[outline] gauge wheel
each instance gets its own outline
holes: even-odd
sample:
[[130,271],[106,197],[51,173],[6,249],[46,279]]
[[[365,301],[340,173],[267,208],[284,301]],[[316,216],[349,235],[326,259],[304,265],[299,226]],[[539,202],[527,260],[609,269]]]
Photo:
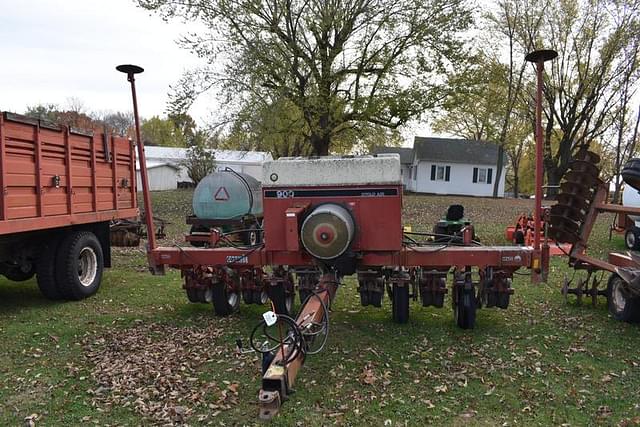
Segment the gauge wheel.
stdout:
[[240,300],[240,296],[236,291],[230,290],[224,282],[217,282],[212,288],[212,301],[215,314],[220,317],[231,315],[239,310]]
[[287,292],[283,284],[282,283],[273,286],[269,286],[268,291],[268,295],[272,302],[275,308],[276,313],[291,316],[293,315],[293,310],[295,294],[291,292]]
[[263,290],[256,290],[252,291],[252,297],[253,303],[259,305],[263,305],[267,302],[269,298],[267,292]]
[[246,289],[242,291],[242,298],[245,304],[249,305],[254,303],[253,296],[253,291],[249,289]]
[[409,286],[405,284],[403,287],[396,283],[392,284],[392,292],[393,296],[392,301],[392,317],[394,322],[402,324],[407,323],[409,318]]
[[187,288],[185,289],[188,300],[192,303],[201,303],[199,290],[196,288]]
[[381,291],[369,291],[369,297],[368,295],[369,304],[375,307],[379,308],[381,307],[384,293],[381,289]]
[[212,292],[210,289],[194,288],[186,288],[186,292],[188,300],[192,303],[208,303],[212,302]]
[[622,278],[616,274],[612,274],[608,282],[607,291],[608,309],[613,318],[620,321],[634,323],[640,322],[640,296],[632,296]]
[[308,289],[299,289],[299,295],[300,303],[303,304],[304,304],[311,295],[312,293],[312,291]]
[[360,297],[361,305],[363,306],[367,306],[370,304],[369,299],[369,291],[365,289],[364,289],[359,292],[360,293]]
[[463,329],[473,329],[475,325],[477,306],[477,299],[475,293],[475,289],[462,289],[460,286],[457,291],[458,295],[457,302],[454,308],[454,316],[457,326]]
[[515,232],[513,237],[515,245],[524,245],[525,243],[525,236],[523,232],[524,231],[518,230],[516,231]]

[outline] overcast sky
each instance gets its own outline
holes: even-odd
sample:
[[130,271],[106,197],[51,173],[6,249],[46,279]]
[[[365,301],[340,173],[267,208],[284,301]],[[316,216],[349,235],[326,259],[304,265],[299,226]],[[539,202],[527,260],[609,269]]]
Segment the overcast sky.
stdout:
[[[183,72],[198,65],[198,59],[187,51],[178,47],[176,41],[182,34],[199,29],[192,23],[187,24],[176,20],[166,23],[159,16],[137,7],[133,0],[0,0],[0,111],[24,112],[27,106],[42,104],[57,104],[61,107],[66,107],[70,98],[78,98],[89,112],[131,111],[130,90],[125,76],[114,69],[117,64],[130,63],[142,66],[146,71],[136,79],[141,117],[164,114],[170,84],[175,83]],[[211,114],[215,114],[217,104],[212,94],[200,97],[189,113],[202,125]],[[403,132],[406,145],[412,145],[414,134],[429,135],[429,127],[415,124]]]
[[[198,64],[197,58],[175,44],[181,34],[190,30],[189,25],[178,22],[165,23],[161,18],[137,7],[132,0],[0,0],[0,53],[2,57],[0,71],[0,109],[21,113],[28,106],[43,103],[53,103],[65,107],[69,98],[79,98],[89,111],[120,110],[131,110],[130,92],[126,77],[114,69],[116,65],[124,63],[137,64],[145,68],[145,72],[136,79],[141,116],[161,115],[165,109],[169,85],[175,83],[185,69],[192,68]],[[203,99],[192,112],[199,121],[206,117],[210,100]]]

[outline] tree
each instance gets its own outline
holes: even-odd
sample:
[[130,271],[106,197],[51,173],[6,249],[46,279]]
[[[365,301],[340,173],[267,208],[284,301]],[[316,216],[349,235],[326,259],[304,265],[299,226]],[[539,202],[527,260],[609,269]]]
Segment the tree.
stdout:
[[[252,103],[235,118],[230,133],[221,144],[220,148],[263,151],[269,152],[276,158],[290,156],[308,156],[313,154],[313,148],[308,139],[309,130],[300,110],[286,99],[280,99],[261,106],[259,101]],[[389,129],[378,125],[366,124],[344,131],[333,139],[332,146],[332,152],[339,154],[369,154],[374,147],[383,146],[399,146],[402,142],[399,132],[394,129]]]
[[[511,167],[513,190],[516,197],[519,191],[519,167],[528,133],[526,126],[526,116],[523,112],[526,63],[524,59],[526,51],[519,42],[525,34],[530,37],[535,37],[539,30],[543,20],[543,7],[537,9],[529,7],[529,0],[497,0],[489,12],[482,14],[481,27],[485,29],[485,35],[480,37],[481,46],[476,49],[481,52],[471,57],[471,67],[462,70],[450,78],[450,83],[455,89],[444,105],[444,114],[439,117],[433,128],[439,131],[450,133],[469,139],[490,141],[498,145],[497,167],[492,196],[497,197],[504,166],[505,152]],[[484,49],[488,45],[494,46],[491,50]],[[526,25],[526,33],[522,31]]]
[[168,119],[162,119],[158,116],[154,116],[149,119],[142,121],[141,129],[142,137],[146,144],[169,147],[185,147],[187,144],[185,136],[172,120]]
[[298,108],[285,99],[274,99],[269,101],[257,99],[253,102],[248,103],[230,120],[232,124],[229,134],[221,143],[221,148],[241,150],[268,151],[276,158],[291,156],[309,156],[312,152],[312,148],[308,141],[308,128]]
[[42,104],[26,107],[25,115],[39,119],[52,122],[62,126],[67,126],[80,129],[91,130],[100,129],[100,124],[95,118],[84,112],[81,102],[76,98],[70,98],[69,103],[70,105],[68,109],[61,109],[57,104]]
[[184,110],[199,93],[215,87],[226,95],[225,106],[235,105],[241,112],[254,97],[285,100],[298,109],[308,131],[306,138],[315,154],[326,155],[332,147],[333,141],[343,133],[370,124],[395,129],[439,104],[447,91],[445,72],[457,65],[464,56],[462,36],[472,21],[465,0],[153,0],[137,0],[142,7],[160,12],[165,18],[180,17],[190,20],[200,20],[211,30],[210,34],[186,36],[181,42],[211,64],[200,71],[186,74],[174,93],[174,105]]
[[[520,163],[531,131],[529,125],[526,107],[521,103],[522,85],[522,71],[518,72],[517,83],[514,83],[513,72],[513,64],[505,65],[492,58],[479,54],[474,57],[473,66],[450,76],[450,82],[458,89],[449,96],[444,104],[442,113],[437,117],[432,126],[435,131],[452,134],[470,140],[483,140],[493,142],[499,146],[497,164],[496,183],[501,177],[505,152],[509,163],[511,175],[510,179],[514,195],[518,196],[519,186]],[[494,186],[494,196],[497,196],[497,188]]]
[[627,70],[622,75],[619,84],[622,87],[617,109],[618,113],[614,125],[616,133],[614,172],[614,183],[615,187],[612,199],[613,203],[618,203],[620,198],[622,183],[620,174],[623,166],[627,161],[636,154],[636,146],[638,131],[638,127],[640,123],[640,106],[634,125],[629,121],[628,116],[631,101],[637,91],[633,84],[637,82],[637,77],[634,78],[633,74],[638,72],[638,68],[636,64],[640,59],[638,56],[640,52],[640,38],[637,38],[628,48],[624,54],[632,59],[627,64]]
[[99,114],[99,119],[108,132],[114,133],[118,135],[132,137],[134,136],[134,118],[132,112],[110,112]]
[[41,120],[53,122],[57,122],[58,117],[59,109],[58,105],[54,104],[38,104],[33,106],[28,106],[24,114],[27,116]]
[[189,141],[189,147],[186,153],[186,158],[183,163],[183,164],[187,170],[188,175],[195,184],[197,184],[209,174],[215,170],[216,164],[214,151],[209,148],[208,140],[208,136],[205,131],[199,130],[201,131],[196,131]]
[[[587,147],[603,138],[616,120],[618,101],[624,91],[624,85],[619,84],[621,77],[628,73],[634,58],[625,54],[640,36],[638,21],[640,14],[637,2],[605,0],[599,1],[577,0],[565,0],[558,2],[549,2],[547,20],[543,26],[539,39],[523,40],[523,44],[537,47],[550,46],[559,51],[559,57],[548,65],[544,89],[544,111],[547,122],[544,131],[544,165],[550,187],[548,194],[555,194],[555,188],[568,168],[573,154],[581,147]],[[638,61],[634,62],[629,81],[629,85],[635,85],[638,78]],[[553,149],[551,142],[554,138],[558,139],[557,149]]]

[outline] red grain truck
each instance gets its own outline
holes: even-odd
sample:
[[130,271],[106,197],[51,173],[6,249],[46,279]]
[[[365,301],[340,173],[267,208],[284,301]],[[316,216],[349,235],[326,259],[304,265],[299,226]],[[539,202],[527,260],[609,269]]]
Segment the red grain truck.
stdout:
[[79,300],[94,294],[100,286],[103,268],[111,266],[109,221],[138,216],[135,183],[135,155],[133,142],[126,138],[75,129],[5,112],[0,114],[0,273],[12,281],[25,281],[36,275],[39,288],[48,299]]

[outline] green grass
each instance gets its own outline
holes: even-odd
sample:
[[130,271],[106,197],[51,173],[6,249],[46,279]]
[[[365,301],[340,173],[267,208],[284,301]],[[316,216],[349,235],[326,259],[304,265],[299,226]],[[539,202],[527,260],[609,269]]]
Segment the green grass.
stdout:
[[[564,258],[555,258],[547,284],[532,285],[524,275],[514,279],[515,294],[508,310],[481,309],[474,331],[462,331],[455,327],[448,298],[444,309],[424,308],[413,302],[408,325],[396,325],[391,321],[389,300],[385,300],[383,309],[359,306],[355,281],[349,278],[339,292],[331,317],[331,336],[323,354],[309,357],[298,378],[296,392],[273,421],[274,425],[384,424],[387,419],[394,425],[438,424],[523,425],[596,424],[611,425],[640,423],[640,331],[637,326],[616,322],[607,313],[603,299],[597,307],[565,303],[559,291],[564,276],[571,273]],[[82,302],[50,303],[40,296],[34,281],[17,284],[0,278],[0,425],[21,425],[24,418],[37,413],[39,425],[134,425],[159,423],[152,413],[144,412],[149,403],[185,408],[187,424],[252,424],[256,422],[259,361],[255,355],[235,355],[235,339],[247,337],[264,308],[242,305],[240,313],[224,319],[214,317],[209,306],[188,304],[182,290],[179,274],[174,271],[161,278],[148,275],[142,249],[114,250],[114,268],[106,272],[102,288],[96,296]],[[463,198],[468,217],[472,219],[484,244],[504,244],[504,227],[533,205],[528,201]],[[190,209],[190,191],[154,193],[156,215],[170,220],[168,245],[182,241],[184,216]],[[449,205],[461,198],[428,196],[405,197],[405,222],[417,230],[428,230]],[[607,251],[622,248],[622,238],[607,239],[610,217],[602,217],[594,230],[591,252],[602,257]],[[97,393],[102,376],[114,371],[131,383],[121,389]],[[160,395],[144,397],[154,388]]]

